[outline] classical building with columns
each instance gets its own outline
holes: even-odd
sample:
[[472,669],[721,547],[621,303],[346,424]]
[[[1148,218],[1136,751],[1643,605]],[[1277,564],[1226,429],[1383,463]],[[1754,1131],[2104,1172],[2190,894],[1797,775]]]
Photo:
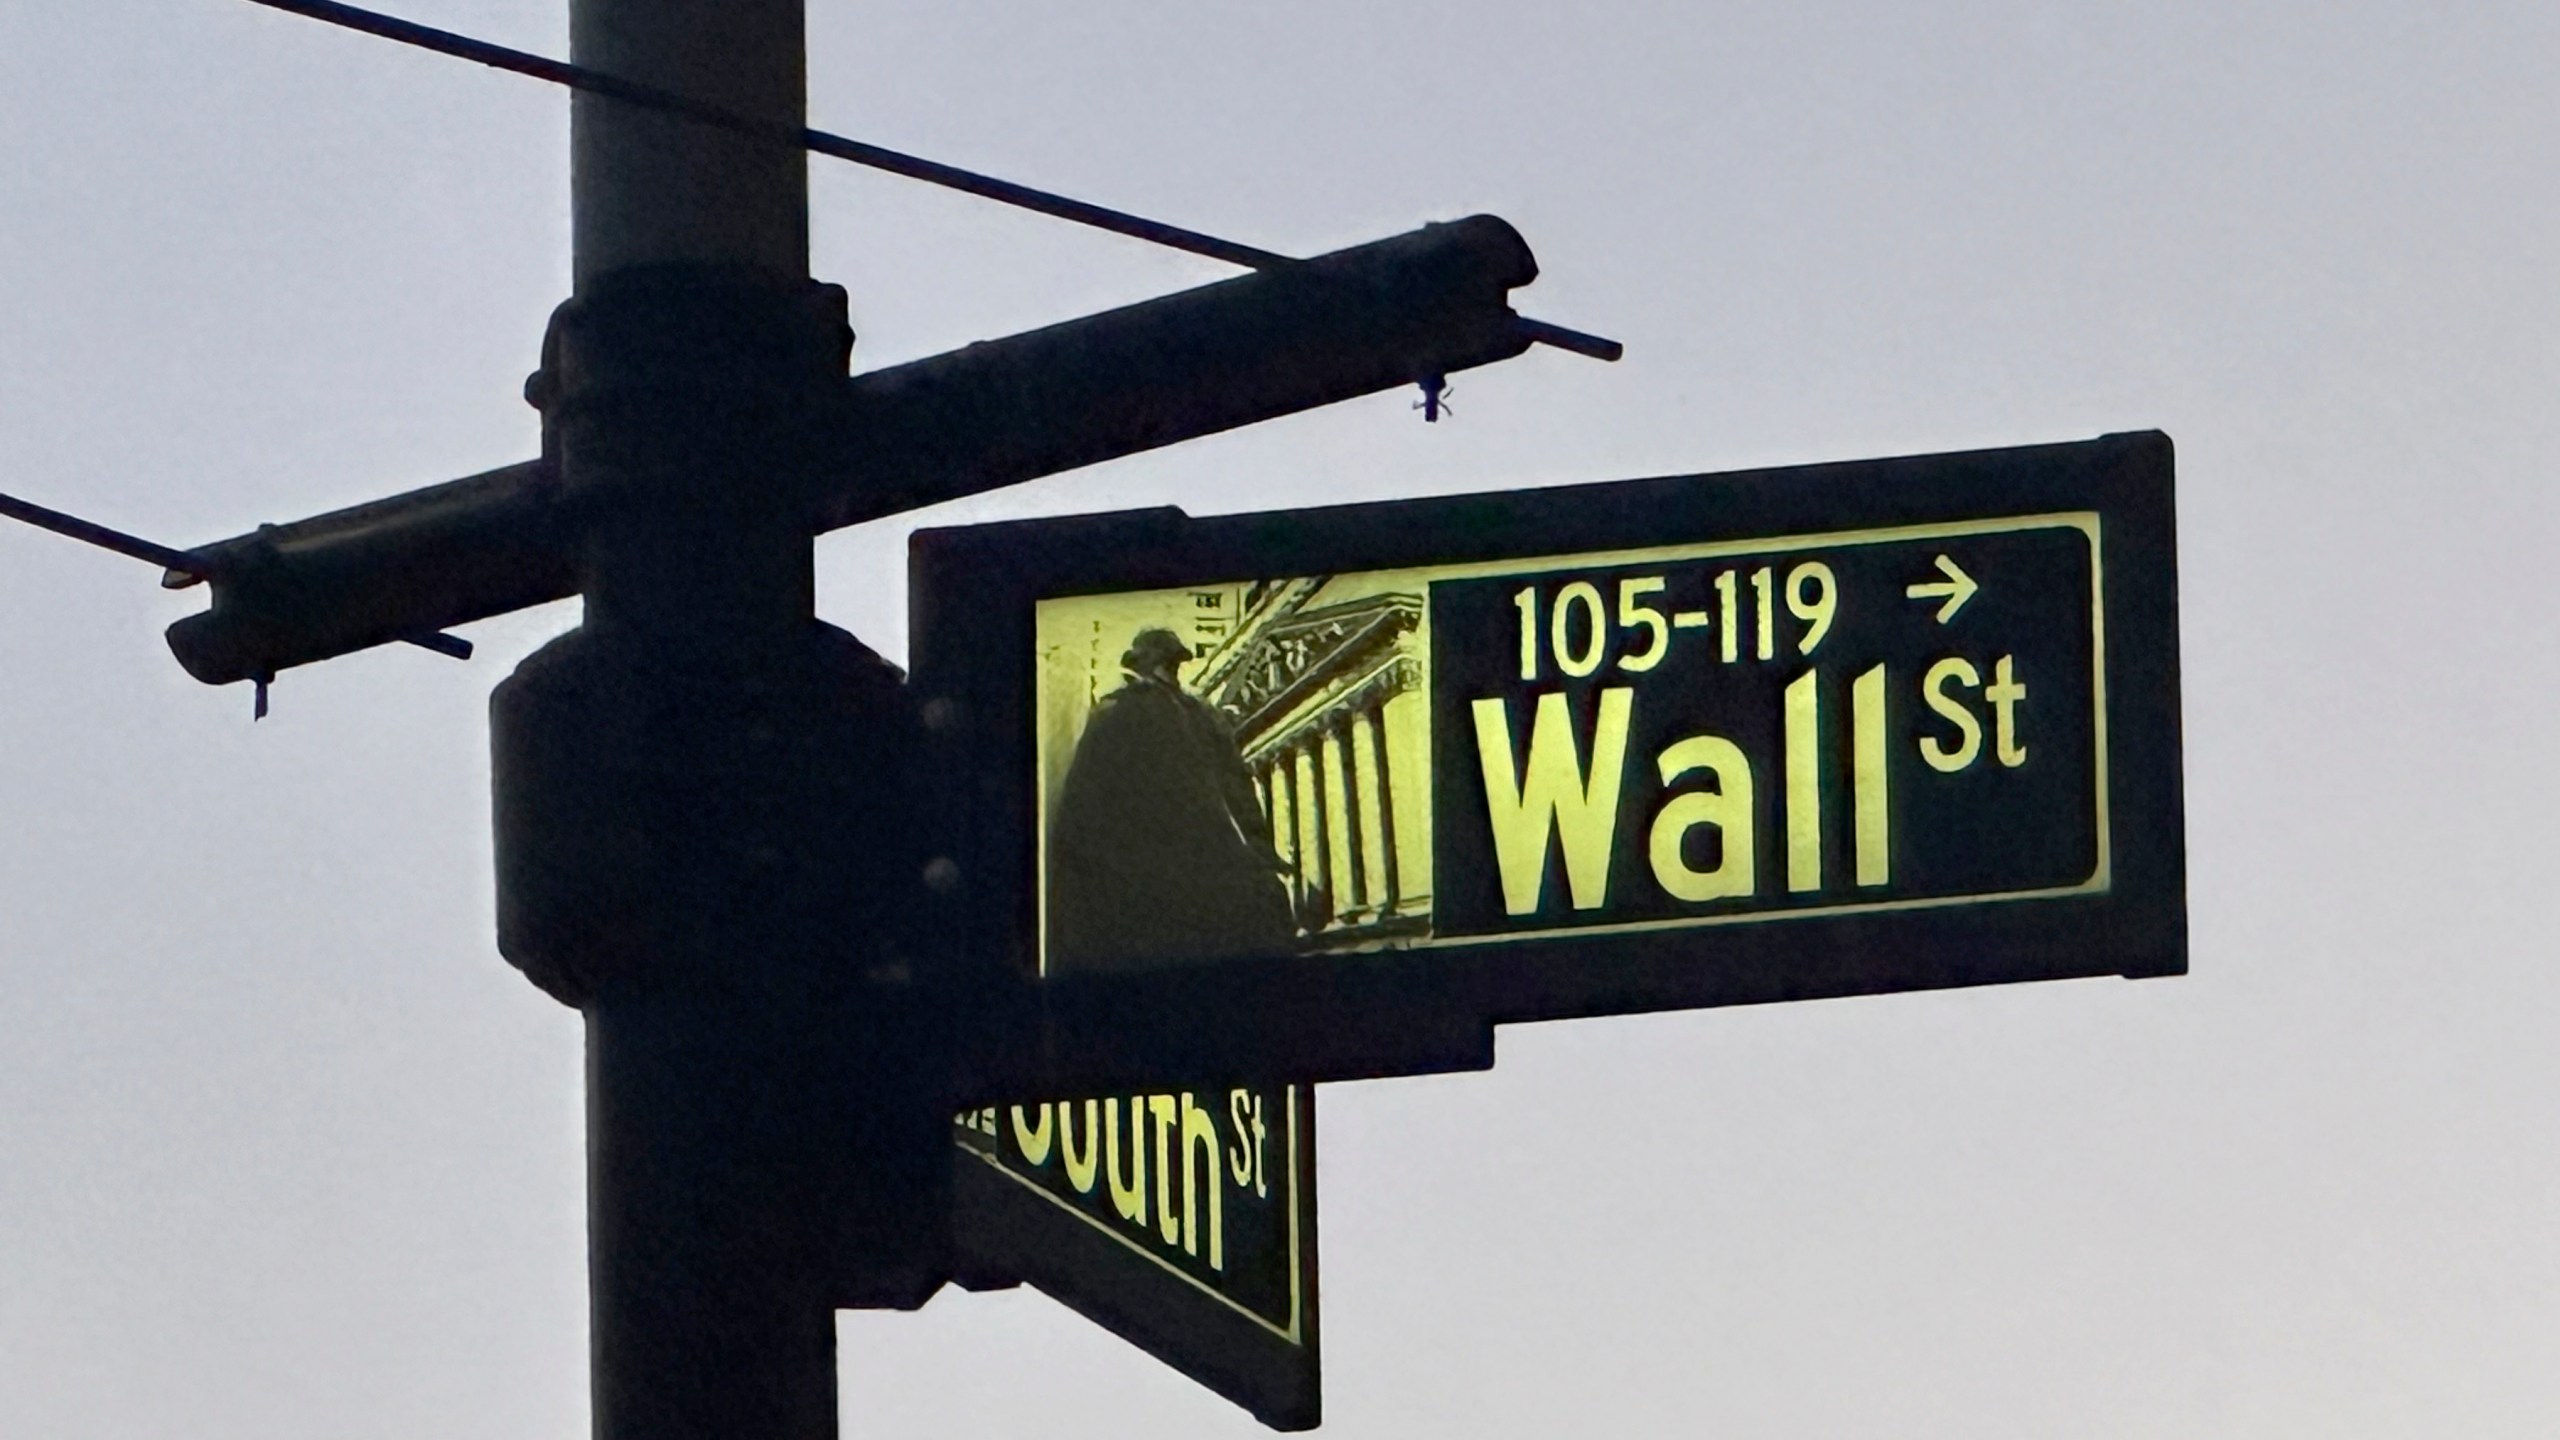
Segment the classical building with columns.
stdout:
[[1427,672],[1427,610],[1421,578],[1409,572],[1269,581],[1246,587],[1233,629],[1185,672],[1184,684],[1230,717],[1279,853],[1288,862],[1301,935],[1313,950],[1350,950],[1395,945],[1428,935],[1431,912],[1431,807]]

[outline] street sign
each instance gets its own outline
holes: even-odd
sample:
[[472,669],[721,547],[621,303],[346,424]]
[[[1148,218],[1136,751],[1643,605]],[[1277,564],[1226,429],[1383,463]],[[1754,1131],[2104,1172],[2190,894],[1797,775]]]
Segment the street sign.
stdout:
[[[2185,948],[2172,455],[2166,436],[2144,432],[2060,445],[1211,518],[1159,510],[917,532],[912,546],[913,672],[950,794],[934,841],[965,950],[1070,990],[1143,996],[1140,976],[1178,977],[1209,1015],[1229,992],[1319,1034],[1328,1003],[1374,1026],[1384,1005],[1418,1037],[1413,1057],[1372,1052],[1368,1075],[1448,1068],[1421,1043],[1451,1026],[2039,979],[2182,974]],[[1061,1222],[1039,1244],[1021,1219],[1006,1221],[1002,1270],[1057,1292],[1226,1394],[1264,1358],[1202,1338],[1222,1298],[1156,1283],[1164,1256],[1082,1242]],[[1000,1110],[961,1129],[976,1189],[1111,1234],[1111,1220],[1030,1157],[1046,1107]],[[957,1240],[964,1257],[991,1246],[964,1203]]]
[[[1429,976],[1434,997],[1501,1021],[2008,980],[2182,972],[2184,925],[2171,450],[2165,436],[2138,433],[2064,445],[1204,519],[1157,511],[919,532],[914,541],[915,681],[994,804],[943,807],[959,823],[939,839],[968,884],[976,945],[1043,975],[1286,954],[1294,965]],[[1149,631],[1180,643],[1170,720],[1211,717],[1227,738],[1181,751],[1176,729],[1124,722],[1153,692],[1128,662]],[[1246,871],[1257,860],[1285,898],[1285,930],[1234,912],[1266,901]],[[1181,791],[1223,790],[1190,813]]]
[[984,1108],[960,1116],[953,1224],[965,1283],[982,1286],[1026,1280],[1282,1430],[1311,1429],[1321,1421],[1317,1333],[1313,1089],[1304,1085],[1264,1085]]

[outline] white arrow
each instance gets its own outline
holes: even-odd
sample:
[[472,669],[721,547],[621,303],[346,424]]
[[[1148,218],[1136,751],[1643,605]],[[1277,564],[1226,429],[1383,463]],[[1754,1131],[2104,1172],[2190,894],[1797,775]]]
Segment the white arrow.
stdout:
[[1940,625],[1947,624],[1978,590],[1979,585],[1945,554],[1935,556],[1936,568],[1947,577],[1944,581],[1912,584],[1905,592],[1912,599],[1931,599],[1943,597],[1945,602],[1937,611],[1935,618]]

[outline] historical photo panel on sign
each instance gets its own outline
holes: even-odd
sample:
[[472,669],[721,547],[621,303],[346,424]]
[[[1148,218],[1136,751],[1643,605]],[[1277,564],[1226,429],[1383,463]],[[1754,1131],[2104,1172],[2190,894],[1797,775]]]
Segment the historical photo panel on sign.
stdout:
[[1037,607],[1037,758],[1043,822],[1043,970],[1054,975],[1304,952],[1399,946],[1429,936],[1432,922],[1428,576],[1407,571],[1243,582],[1056,600]]

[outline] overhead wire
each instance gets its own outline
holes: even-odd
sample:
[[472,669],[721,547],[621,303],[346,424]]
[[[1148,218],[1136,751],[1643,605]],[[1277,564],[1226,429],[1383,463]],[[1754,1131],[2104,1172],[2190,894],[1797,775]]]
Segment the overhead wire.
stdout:
[[[1270,270],[1298,263],[1293,257],[808,127],[760,118],[696,100],[669,90],[332,0],[247,0],[253,4],[623,102],[653,108],[742,135],[795,146],[819,154],[1249,269]],[[1624,352],[1619,342],[1520,316],[1520,330],[1533,341],[1612,362]]]
[[[198,553],[167,546],[12,495],[0,494],[0,517],[13,519],[84,543],[160,566],[165,571],[199,580],[213,578],[217,566]],[[474,649],[468,641],[441,632],[429,631],[397,637],[404,642],[458,659],[470,659]],[[265,713],[262,698],[259,714]]]

